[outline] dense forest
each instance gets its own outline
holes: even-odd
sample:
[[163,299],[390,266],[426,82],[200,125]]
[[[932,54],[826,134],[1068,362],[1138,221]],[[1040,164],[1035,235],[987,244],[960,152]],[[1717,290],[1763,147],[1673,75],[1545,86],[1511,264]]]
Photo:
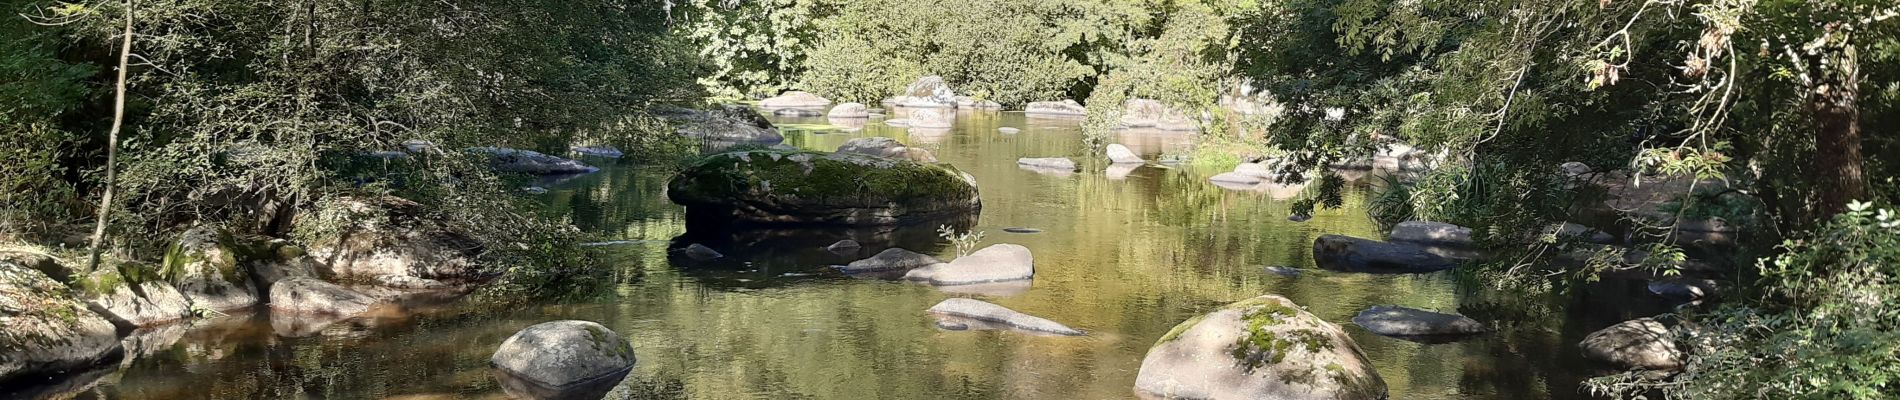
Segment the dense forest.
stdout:
[[[1890,212],[1900,192],[1900,4],[1890,0],[1108,0],[1002,0],[953,4],[908,0],[302,1],[157,0],[93,1],[0,0],[0,201],[0,245],[44,249],[83,265],[80,275],[154,262],[168,275],[180,235],[212,225],[226,234],[307,244],[329,241],[354,220],[349,199],[396,196],[483,246],[474,261],[497,280],[481,292],[497,299],[556,298],[595,289],[605,280],[576,222],[549,216],[519,190],[530,177],[492,170],[490,154],[454,149],[502,147],[566,155],[574,145],[610,146],[627,152],[619,163],[671,168],[714,157],[697,139],[677,134],[673,110],[755,101],[796,89],[837,101],[876,104],[924,76],[939,76],[961,94],[1017,111],[1033,102],[1075,100],[1088,108],[1081,126],[1094,145],[1107,144],[1130,99],[1153,99],[1200,122],[1192,163],[1273,159],[1273,174],[1309,188],[1289,209],[1298,217],[1342,206],[1348,183],[1332,166],[1406,147],[1431,160],[1430,170],[1385,180],[1368,201],[1373,221],[1442,221],[1470,228],[1475,241],[1502,254],[1461,269],[1474,284],[1492,290],[1555,293],[1628,269],[1676,276],[1693,257],[1734,266],[1720,307],[1679,312],[1686,365],[1670,375],[1635,371],[1589,380],[1584,390],[1605,397],[1875,399],[1900,394],[1900,216]],[[1548,233],[1548,226],[1599,219],[1631,231],[1632,249],[1602,248]],[[1728,247],[1708,247],[1689,232],[1713,220],[1750,234]],[[1656,191],[1654,202],[1629,205],[1592,182]],[[1588,261],[1566,265],[1552,260],[1581,252]]]

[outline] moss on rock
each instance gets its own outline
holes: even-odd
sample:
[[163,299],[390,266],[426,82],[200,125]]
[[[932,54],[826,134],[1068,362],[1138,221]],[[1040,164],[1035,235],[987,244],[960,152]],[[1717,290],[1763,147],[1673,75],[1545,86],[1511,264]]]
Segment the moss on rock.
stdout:
[[777,150],[749,150],[712,155],[691,165],[669,183],[669,197],[677,204],[727,213],[745,223],[827,223],[853,225],[886,225],[907,223],[971,212],[980,208],[976,186],[966,175],[949,166],[859,154]]

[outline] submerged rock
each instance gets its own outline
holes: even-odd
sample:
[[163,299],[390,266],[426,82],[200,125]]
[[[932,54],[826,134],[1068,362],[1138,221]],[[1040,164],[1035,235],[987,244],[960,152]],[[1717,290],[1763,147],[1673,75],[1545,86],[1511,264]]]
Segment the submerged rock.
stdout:
[[1083,117],[1087,115],[1086,108],[1082,105],[1073,100],[1065,100],[1061,101],[1045,101],[1028,103],[1025,108],[1025,113],[1032,116],[1075,117]]
[[861,103],[850,102],[840,104],[832,108],[826,115],[830,118],[841,118],[845,119],[868,118],[869,114],[868,107]]
[[1438,271],[1456,267],[1456,262],[1416,246],[1390,243],[1338,235],[1325,235],[1315,239],[1314,256],[1321,268],[1347,272],[1392,273],[1421,273]]
[[532,399],[597,399],[602,397],[625,377],[637,361],[633,347],[617,333],[597,323],[585,321],[566,320],[542,323],[525,328],[504,341],[490,359],[504,390],[513,397]]
[[922,254],[899,248],[888,248],[869,258],[852,262],[847,265],[832,267],[844,273],[853,274],[907,270],[942,263],[939,259],[928,255]]
[[1067,158],[1051,157],[1049,158],[1019,158],[1018,163],[1019,166],[1041,169],[1072,171],[1077,169],[1076,162]]
[[1121,164],[1128,163],[1137,164],[1147,162],[1127,146],[1120,144],[1111,144],[1106,147],[1106,154],[1112,163]]
[[831,104],[830,100],[823,98],[811,93],[802,91],[788,91],[778,96],[769,98],[762,100],[758,103],[760,107],[769,108],[819,108]]
[[1031,234],[1044,232],[1040,229],[1023,227],[1009,227],[1002,230],[1005,232],[1011,233],[1026,234]]
[[1283,266],[1268,266],[1264,268],[1265,272],[1276,275],[1286,277],[1296,277],[1302,274],[1299,269]]
[[72,294],[68,287],[39,271],[12,261],[0,260],[0,382],[27,375],[56,374],[93,364],[121,350],[114,325],[91,311]]
[[596,168],[574,160],[527,150],[495,147],[474,147],[467,150],[471,152],[488,156],[488,164],[497,171],[533,174],[559,174],[588,173],[598,171]]
[[1026,247],[1013,244],[996,244],[976,251],[946,263],[933,264],[911,270],[905,274],[904,279],[914,281],[927,281],[930,285],[941,286],[966,285],[1026,280],[1033,278],[1034,273],[1033,256]]
[[861,249],[861,244],[853,240],[845,239],[847,240],[841,240],[826,247],[826,250],[836,254],[846,255],[847,254],[857,254]]
[[1258,176],[1232,172],[1216,174],[1208,179],[1215,184],[1220,184],[1243,185],[1248,186],[1257,185],[1266,181],[1266,180]]
[[667,194],[672,201],[688,207],[689,217],[711,220],[718,219],[751,224],[831,224],[867,226],[908,224],[976,213],[981,205],[973,178],[949,166],[849,153],[824,153],[803,151],[755,150],[712,155],[683,170],[670,181]]
[[[944,300],[926,311],[937,315],[996,324],[1012,329],[1041,333],[1069,336],[1080,336],[1084,333],[1056,322],[1015,311],[995,304],[967,298],[954,298]],[[964,325],[967,329],[970,323],[949,318],[949,321]]]
[[621,158],[626,154],[622,151],[612,146],[577,146],[570,149],[572,152],[583,155],[607,158]]
[[1471,229],[1447,223],[1423,221],[1405,221],[1396,225],[1388,236],[1388,240],[1395,242],[1405,242],[1426,245],[1460,247],[1469,247],[1473,245]]
[[1586,358],[1610,363],[1620,368],[1665,371],[1676,370],[1683,366],[1684,354],[1676,347],[1675,335],[1668,326],[1652,318],[1641,318],[1620,323],[1592,333],[1586,336],[1579,345]]
[[366,312],[379,301],[375,298],[350,289],[314,278],[299,277],[284,280],[274,285],[270,292],[270,307],[273,311],[351,316]]
[[1020,132],[1020,128],[1008,127],[999,127],[997,132],[1004,134],[1015,134]]
[[1145,355],[1134,386],[1142,394],[1166,398],[1201,399],[1332,399],[1370,400],[1387,398],[1387,387],[1354,341],[1339,327],[1320,319],[1283,297],[1268,295],[1231,304],[1211,313],[1193,318],[1178,325],[1160,339]]
[[717,251],[701,244],[695,243],[687,246],[680,251],[686,256],[692,259],[702,261],[722,258],[725,256]]
[[1380,335],[1403,337],[1468,335],[1482,333],[1488,330],[1482,323],[1462,315],[1440,313],[1398,306],[1376,305],[1361,312],[1352,319],[1354,324]]
[[908,119],[908,127],[914,128],[937,129],[945,129],[953,127],[956,118],[954,112],[945,111],[938,109],[915,109],[909,111]]

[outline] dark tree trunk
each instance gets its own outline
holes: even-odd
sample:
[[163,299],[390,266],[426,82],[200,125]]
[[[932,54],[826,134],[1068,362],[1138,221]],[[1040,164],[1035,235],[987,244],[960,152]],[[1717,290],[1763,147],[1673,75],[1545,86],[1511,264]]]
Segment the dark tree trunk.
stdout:
[[1867,198],[1867,185],[1863,170],[1859,116],[1857,105],[1859,78],[1857,54],[1845,32],[1832,32],[1809,49],[1808,66],[1807,108],[1815,130],[1815,163],[1810,181],[1817,186],[1818,202],[1814,209],[1817,219],[1823,219],[1846,210],[1846,203]]

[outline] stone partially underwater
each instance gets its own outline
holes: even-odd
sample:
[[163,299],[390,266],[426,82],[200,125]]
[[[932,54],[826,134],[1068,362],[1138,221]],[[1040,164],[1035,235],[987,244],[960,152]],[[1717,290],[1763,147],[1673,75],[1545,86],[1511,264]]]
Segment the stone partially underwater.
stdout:
[[633,347],[617,333],[597,323],[586,321],[566,320],[537,324],[521,330],[503,342],[490,359],[503,390],[513,397],[523,399],[599,399],[620,383],[637,361]]
[[1083,336],[1083,332],[1050,320],[1026,314],[994,304],[977,300],[964,298],[950,298],[935,305],[926,311],[947,323],[939,325],[961,326],[965,329],[978,329],[983,330],[1004,329],[1022,331],[1033,334],[1065,336]]
[[1135,382],[1135,391],[1144,397],[1194,399],[1373,400],[1387,398],[1387,387],[1356,343],[1339,327],[1318,318],[1284,297],[1268,295],[1230,304],[1208,314],[1194,317],[1174,327],[1145,354]]
[[951,166],[844,152],[836,153],[778,150],[751,150],[712,155],[686,168],[668,183],[668,199],[687,208],[689,222],[724,221],[744,225],[790,225],[807,224],[865,226],[909,225],[975,214],[981,207],[974,179]]

